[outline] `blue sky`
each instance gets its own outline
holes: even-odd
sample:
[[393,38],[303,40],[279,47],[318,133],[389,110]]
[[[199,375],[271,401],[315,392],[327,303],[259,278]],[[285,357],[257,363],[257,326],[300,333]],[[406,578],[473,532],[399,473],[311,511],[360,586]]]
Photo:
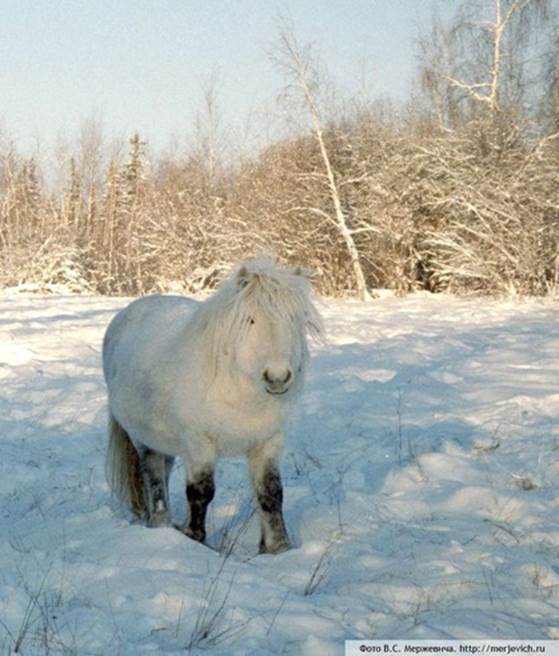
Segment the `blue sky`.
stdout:
[[[288,11],[294,20],[300,42],[314,42],[322,61],[337,84],[350,93],[365,78],[370,95],[404,96],[414,69],[414,42],[418,26],[429,23],[433,0],[293,0],[286,2],[265,0],[0,0],[0,117],[5,131],[19,147],[28,150],[39,140],[43,149],[55,143],[57,135],[70,140],[83,119],[92,113],[101,118],[107,136],[125,136],[137,128],[156,149],[165,146],[171,136],[188,133],[201,98],[201,86],[217,68],[220,79],[220,103],[226,124],[239,125],[266,105],[271,106],[283,83],[265,53],[275,34],[277,13]],[[445,0],[446,6],[456,6],[456,0]]]

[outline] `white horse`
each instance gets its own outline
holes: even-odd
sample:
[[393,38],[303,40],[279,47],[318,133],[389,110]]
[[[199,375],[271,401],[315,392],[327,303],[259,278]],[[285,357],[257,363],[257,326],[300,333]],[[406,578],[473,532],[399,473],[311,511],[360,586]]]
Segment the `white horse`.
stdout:
[[110,323],[103,340],[103,368],[108,391],[110,425],[107,458],[107,476],[113,492],[137,515],[145,514],[149,526],[171,526],[168,489],[169,478],[175,455],[185,459],[189,516],[182,530],[188,537],[204,542],[206,510],[214,495],[214,464],[217,457],[246,454],[262,528],[260,552],[278,553],[290,548],[282,513],[283,492],[278,464],[287,420],[301,391],[308,357],[307,332],[317,338],[322,332],[322,320],[311,300],[311,285],[304,271],[282,267],[267,257],[250,260],[234,271],[213,296],[201,303],[177,296],[152,296],[138,299],[119,312]]

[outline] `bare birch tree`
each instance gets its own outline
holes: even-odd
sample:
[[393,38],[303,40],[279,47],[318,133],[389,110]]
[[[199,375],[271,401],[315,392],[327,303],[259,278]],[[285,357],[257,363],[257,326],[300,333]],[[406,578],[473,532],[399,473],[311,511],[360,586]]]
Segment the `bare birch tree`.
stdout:
[[360,299],[367,300],[371,298],[368,289],[359,253],[350,224],[349,218],[342,206],[340,190],[332,160],[324,139],[325,120],[321,111],[319,100],[318,68],[310,52],[310,47],[303,48],[297,40],[293,26],[288,20],[283,18],[279,20],[278,39],[276,46],[271,55],[273,61],[289,83],[286,92],[302,103],[310,119],[312,132],[317,142],[333,208],[333,216],[317,207],[309,207],[308,211],[316,214],[333,225],[344,243],[351,263],[356,291]]
[[542,54],[549,45],[553,14],[551,0],[486,0],[482,2],[461,2],[455,16],[447,27],[438,17],[434,19],[430,35],[419,38],[422,85],[430,96],[442,126],[451,128],[456,122],[485,111],[496,121],[503,112],[518,119],[527,113],[534,113],[534,107],[545,93],[542,83]]

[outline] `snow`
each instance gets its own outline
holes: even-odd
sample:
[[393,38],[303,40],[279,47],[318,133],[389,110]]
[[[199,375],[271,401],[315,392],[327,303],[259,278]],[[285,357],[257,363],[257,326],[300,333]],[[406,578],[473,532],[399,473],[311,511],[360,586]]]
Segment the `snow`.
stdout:
[[[209,547],[192,542],[173,529],[147,529],[113,504],[104,477],[105,395],[100,366],[100,344],[106,324],[127,299],[7,294],[0,298],[0,647],[4,654],[18,646],[24,654],[198,654],[343,654],[344,639],[415,638],[558,638],[559,630],[559,309],[556,303],[533,300],[509,302],[417,294],[401,299],[385,295],[373,302],[327,301],[320,304],[329,333],[327,343],[313,347],[313,359],[303,403],[293,422],[283,462],[286,522],[296,548],[279,556],[257,555],[258,529],[243,460],[221,460],[217,472],[217,493],[208,515]],[[176,518],[185,517],[184,472],[178,465],[173,475],[172,504]]]

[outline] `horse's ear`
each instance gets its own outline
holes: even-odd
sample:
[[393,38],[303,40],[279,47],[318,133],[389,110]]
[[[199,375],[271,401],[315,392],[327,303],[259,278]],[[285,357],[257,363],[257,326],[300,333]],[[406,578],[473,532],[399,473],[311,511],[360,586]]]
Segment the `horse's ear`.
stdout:
[[293,272],[295,275],[300,276],[306,279],[310,282],[312,283],[314,282],[316,277],[315,274],[311,270],[304,268],[300,266],[296,266]]
[[244,264],[237,273],[236,279],[238,285],[241,289],[247,286],[250,276]]

